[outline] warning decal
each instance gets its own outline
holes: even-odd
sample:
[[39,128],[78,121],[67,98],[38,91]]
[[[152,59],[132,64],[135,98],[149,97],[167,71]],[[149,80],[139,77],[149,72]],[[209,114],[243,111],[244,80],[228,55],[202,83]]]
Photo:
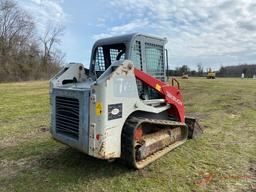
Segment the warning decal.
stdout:
[[100,116],[103,112],[103,106],[102,102],[96,102],[96,116]]
[[159,91],[160,93],[161,89],[161,86],[158,84],[156,84],[155,87],[155,89]]

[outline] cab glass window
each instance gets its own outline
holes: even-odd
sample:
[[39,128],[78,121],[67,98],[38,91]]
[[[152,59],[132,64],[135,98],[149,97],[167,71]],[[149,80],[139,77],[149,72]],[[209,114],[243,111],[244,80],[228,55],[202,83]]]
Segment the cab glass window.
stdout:
[[126,57],[126,49],[124,44],[111,44],[113,45],[108,45],[98,46],[96,49],[94,54],[95,62],[94,70],[98,78],[111,64],[112,64],[117,60],[124,60]]

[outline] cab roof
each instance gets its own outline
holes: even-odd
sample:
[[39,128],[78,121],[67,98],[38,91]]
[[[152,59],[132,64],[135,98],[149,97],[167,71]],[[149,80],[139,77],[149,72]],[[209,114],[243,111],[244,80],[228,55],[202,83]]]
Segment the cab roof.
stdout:
[[139,36],[151,38],[163,41],[164,41],[166,44],[167,40],[168,39],[164,38],[155,37],[153,36],[140,33],[130,33],[132,34],[128,34],[117,36],[109,37],[97,40],[94,44],[94,48],[101,45],[106,45],[120,43],[127,43],[132,42],[135,38]]

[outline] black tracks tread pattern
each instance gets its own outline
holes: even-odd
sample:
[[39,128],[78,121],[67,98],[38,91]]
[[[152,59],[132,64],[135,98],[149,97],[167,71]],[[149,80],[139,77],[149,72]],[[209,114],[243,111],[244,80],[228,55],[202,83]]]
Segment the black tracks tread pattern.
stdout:
[[121,157],[126,163],[129,167],[133,168],[138,169],[137,165],[136,164],[135,152],[134,135],[136,128],[142,123],[149,123],[161,125],[174,126],[187,127],[185,123],[178,122],[176,121],[166,120],[152,119],[137,117],[131,117],[129,118],[128,118],[123,127],[121,138]]

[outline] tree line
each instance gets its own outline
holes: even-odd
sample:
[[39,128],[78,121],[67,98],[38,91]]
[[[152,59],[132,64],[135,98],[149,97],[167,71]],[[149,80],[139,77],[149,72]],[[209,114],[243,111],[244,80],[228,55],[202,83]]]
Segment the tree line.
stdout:
[[32,17],[13,0],[0,0],[0,82],[20,81],[29,80],[48,79],[59,70],[59,68],[63,61],[64,54],[57,48],[60,43],[60,38],[64,29],[62,26],[58,26],[50,25],[45,29],[43,34],[40,34]]
[[220,77],[241,77],[241,74],[244,73],[244,76],[248,78],[250,78],[254,76],[252,75],[256,75],[256,64],[240,64],[242,65],[234,66],[225,66],[227,67],[222,66],[217,72],[217,75]]
[[[215,71],[217,77],[241,77],[241,74],[244,73],[245,77],[250,78],[252,78],[254,74],[255,76],[256,74],[256,64],[239,64],[241,65],[227,66],[221,66],[219,70]],[[204,68],[202,64],[198,64],[197,66],[197,70],[192,70],[186,65],[182,65],[181,67],[177,67],[173,70],[169,70],[165,73],[170,76],[180,76],[184,74],[188,74],[190,76],[194,76],[201,77],[206,76],[208,71],[212,69],[209,68],[205,69]]]
[[170,70],[166,71],[167,75],[170,76],[180,76],[184,74],[188,74],[190,76],[196,76],[201,77],[205,75],[204,70],[204,68],[202,64],[201,63],[197,65],[197,70],[191,70],[188,65],[183,65],[180,67],[176,67],[174,70]]

